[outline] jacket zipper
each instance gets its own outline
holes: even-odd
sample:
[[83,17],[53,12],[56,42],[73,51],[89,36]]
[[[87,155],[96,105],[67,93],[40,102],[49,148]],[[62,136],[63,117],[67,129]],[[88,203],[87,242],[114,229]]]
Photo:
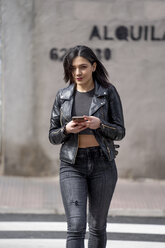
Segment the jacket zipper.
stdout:
[[111,159],[110,150],[108,146],[107,145],[107,149],[109,156],[110,160]]
[[61,127],[59,130],[55,131],[53,131],[53,133],[57,133],[61,131],[62,129]]
[[78,139],[77,148],[74,159],[74,165],[75,163],[75,162],[78,150],[79,140],[79,136],[78,134]]
[[111,160],[111,156],[109,147],[107,145],[105,138],[103,138],[104,142],[106,146],[109,157]]
[[60,121],[62,127],[62,111],[60,109]]
[[69,120],[66,118],[65,117],[62,113],[61,109],[60,112],[60,122],[62,127],[62,116],[67,122],[68,124]]
[[102,124],[103,128],[105,127],[110,128],[116,130],[116,128],[108,126],[102,123],[101,126]]

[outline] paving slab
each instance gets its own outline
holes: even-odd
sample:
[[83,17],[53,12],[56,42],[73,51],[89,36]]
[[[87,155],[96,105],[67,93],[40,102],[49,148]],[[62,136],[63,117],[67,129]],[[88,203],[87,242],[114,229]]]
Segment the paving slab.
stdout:
[[[4,176],[0,176],[0,213],[28,213],[49,214],[53,213],[56,214],[64,214],[64,210],[61,198],[59,183],[59,177],[48,177],[40,178],[28,177]],[[113,199],[112,200],[111,207],[109,211],[109,215],[136,216],[165,216],[165,180],[160,180],[145,179],[137,180],[123,179],[119,178],[117,184]]]

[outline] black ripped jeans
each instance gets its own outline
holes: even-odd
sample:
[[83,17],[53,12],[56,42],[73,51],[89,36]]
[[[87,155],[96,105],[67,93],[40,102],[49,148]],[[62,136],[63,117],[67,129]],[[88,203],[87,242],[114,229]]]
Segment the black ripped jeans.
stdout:
[[78,151],[75,164],[71,165],[65,162],[61,161],[60,170],[60,183],[63,202],[66,214],[68,227],[67,236],[67,248],[84,248],[84,241],[86,230],[87,208],[87,195],[89,200],[89,214],[88,216],[89,232],[88,248],[105,248],[107,239],[106,236],[106,230],[107,216],[110,204],[115,187],[117,179],[117,172],[116,165],[114,160],[110,162],[107,159],[100,148],[101,147],[91,147],[89,148],[79,148]]

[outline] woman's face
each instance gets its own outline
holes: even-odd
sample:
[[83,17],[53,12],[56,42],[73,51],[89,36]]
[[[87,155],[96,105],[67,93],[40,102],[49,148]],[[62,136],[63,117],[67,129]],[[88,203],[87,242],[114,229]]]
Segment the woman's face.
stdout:
[[89,85],[94,82],[93,81],[92,73],[95,71],[96,67],[96,63],[93,63],[93,65],[86,59],[80,56],[78,56],[73,60],[72,65],[72,76],[74,80],[74,82],[78,85],[85,86]]

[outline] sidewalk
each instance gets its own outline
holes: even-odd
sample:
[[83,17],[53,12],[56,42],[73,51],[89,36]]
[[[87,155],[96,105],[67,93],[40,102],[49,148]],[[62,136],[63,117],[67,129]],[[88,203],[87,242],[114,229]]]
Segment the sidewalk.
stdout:
[[[0,176],[0,213],[33,213],[44,214],[49,213],[60,214],[64,214],[64,210],[61,199],[59,184],[59,177],[45,178],[28,178],[20,177]],[[117,187],[116,188],[109,213],[109,215],[148,216],[165,216],[165,181],[160,181],[147,179],[141,180],[118,179]]]

